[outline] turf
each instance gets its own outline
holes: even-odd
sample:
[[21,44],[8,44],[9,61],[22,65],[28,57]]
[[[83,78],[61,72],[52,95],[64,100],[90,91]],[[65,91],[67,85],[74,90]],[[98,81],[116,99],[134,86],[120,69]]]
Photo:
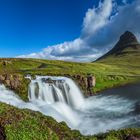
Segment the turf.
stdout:
[[[6,73],[15,74],[15,73],[23,75],[29,74],[34,75],[62,75],[83,75],[85,76],[89,74],[89,73],[95,75],[96,79],[96,86],[94,90],[95,93],[108,88],[133,82],[135,82],[140,79],[140,57],[138,54],[136,58],[135,56],[135,59],[131,59],[131,57],[127,58],[126,57],[124,62],[124,59],[122,62],[122,58],[119,57],[114,60],[114,58],[108,58],[102,61],[91,63],[76,63],[72,62],[56,61],[37,59],[0,59],[0,73]],[[3,61],[7,61],[7,66],[3,65]]]

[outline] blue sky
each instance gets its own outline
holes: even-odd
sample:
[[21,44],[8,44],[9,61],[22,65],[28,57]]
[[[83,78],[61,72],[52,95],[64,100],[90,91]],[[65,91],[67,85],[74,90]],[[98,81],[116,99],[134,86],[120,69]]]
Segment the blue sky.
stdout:
[[[91,47],[86,44],[89,43],[92,37],[97,39],[96,33],[94,36],[92,31],[90,36],[89,34],[90,26],[89,29],[85,28],[84,21],[85,18],[85,24],[87,24],[87,19],[86,14],[90,14],[93,16],[96,16],[91,13],[93,12],[97,12],[97,16],[100,16],[98,11],[102,10],[104,4],[108,8],[105,12],[109,9],[110,15],[106,17],[109,19],[114,13],[113,12],[116,8],[113,9],[111,5],[109,7],[109,3],[104,1],[109,1],[113,4],[112,0],[102,0],[102,5],[100,9],[99,0],[0,0],[0,57],[13,57],[18,56],[24,54],[23,57],[36,57],[50,59],[55,59],[66,60],[64,59],[72,60],[76,58],[80,58],[81,55],[85,59],[89,57],[83,53],[86,50],[79,47],[83,45],[83,35],[90,39],[85,43],[84,39],[84,46],[87,45],[86,51],[90,51]],[[130,4],[136,0],[116,0],[117,7],[121,6],[125,8],[125,5],[134,5]],[[97,43],[91,42],[93,44],[91,49],[95,50],[93,56],[94,56],[96,52],[100,54],[96,49]],[[94,21],[98,18],[93,19],[90,23],[91,25],[96,26]],[[104,32],[99,35],[97,40],[105,37],[103,36]],[[90,8],[91,12],[87,12]],[[49,50],[51,46],[53,49]],[[49,53],[50,57],[47,57]],[[120,35],[119,33],[116,35]],[[75,58],[74,53],[76,56]]]
[[0,57],[14,56],[22,54],[30,53],[36,51],[38,51],[45,47],[49,45],[53,45],[62,42],[66,40],[72,40],[80,34],[81,27],[83,18],[88,8],[92,7],[95,0],[40,0],[0,0]]

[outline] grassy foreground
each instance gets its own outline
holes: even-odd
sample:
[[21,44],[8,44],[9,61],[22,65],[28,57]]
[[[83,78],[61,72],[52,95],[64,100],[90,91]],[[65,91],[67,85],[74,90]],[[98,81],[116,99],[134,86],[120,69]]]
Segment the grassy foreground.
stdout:
[[69,129],[67,126],[64,122],[59,123],[54,120],[53,118],[42,115],[41,113],[28,110],[25,109],[21,110],[11,106],[1,103],[0,104],[0,125],[4,127],[6,135],[7,140],[124,140],[129,136],[131,136],[140,137],[140,129],[127,129],[115,131],[113,130],[109,132],[104,134],[100,134],[93,136],[85,136],[81,135],[78,131]]

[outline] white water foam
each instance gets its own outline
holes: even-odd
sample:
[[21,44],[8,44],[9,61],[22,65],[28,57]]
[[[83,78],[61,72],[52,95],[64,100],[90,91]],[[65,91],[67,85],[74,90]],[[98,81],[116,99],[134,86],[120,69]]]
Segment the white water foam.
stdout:
[[[15,93],[11,91],[6,89],[4,85],[0,85],[0,101],[14,106],[20,108],[25,108],[40,112],[48,116],[52,116],[54,118],[59,122],[64,121],[68,124],[68,126],[74,129],[80,130],[81,133],[85,135],[91,134],[95,134],[100,132],[104,132],[111,129],[116,129],[123,128],[131,126],[131,127],[135,126],[140,123],[140,115],[134,113],[135,109],[135,105],[136,101],[132,101],[115,96],[96,96],[85,99],[77,86],[71,79],[64,77],[36,76],[36,80],[32,80],[29,86],[29,92],[28,94],[29,98],[29,102],[25,102],[20,99]],[[45,80],[49,78],[50,82]]]

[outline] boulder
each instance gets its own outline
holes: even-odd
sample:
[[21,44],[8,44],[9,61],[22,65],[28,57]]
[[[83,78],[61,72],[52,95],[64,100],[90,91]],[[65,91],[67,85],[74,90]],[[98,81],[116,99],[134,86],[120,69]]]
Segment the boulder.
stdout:
[[55,82],[50,78],[42,78],[42,81],[46,83],[53,84]]
[[4,127],[3,128],[0,124],[0,140],[6,140],[6,137]]
[[9,88],[14,89],[15,89],[20,86],[21,80],[20,76],[15,74],[14,75],[8,74],[2,74],[4,75],[0,75],[0,83],[2,83],[9,87]]
[[11,87],[11,81],[9,80],[5,80],[5,84],[9,87]]
[[96,84],[96,80],[95,76],[94,76],[90,74],[90,75],[87,76],[87,91],[89,95],[93,95],[93,88],[94,88]]
[[94,76],[90,74],[86,76],[84,75],[74,75],[72,76],[73,78],[78,84],[84,92],[86,96],[93,95],[93,88],[94,88],[96,84],[96,80],[95,76]]
[[6,65],[13,63],[9,60],[4,60],[0,63],[4,66],[8,66]]
[[128,136],[127,136],[125,140],[140,140],[140,137],[130,136],[132,135]]
[[0,75],[0,81],[4,81],[5,80],[5,76],[4,75]]
[[96,80],[95,76],[89,75],[87,77],[87,88],[95,87],[96,81]]

